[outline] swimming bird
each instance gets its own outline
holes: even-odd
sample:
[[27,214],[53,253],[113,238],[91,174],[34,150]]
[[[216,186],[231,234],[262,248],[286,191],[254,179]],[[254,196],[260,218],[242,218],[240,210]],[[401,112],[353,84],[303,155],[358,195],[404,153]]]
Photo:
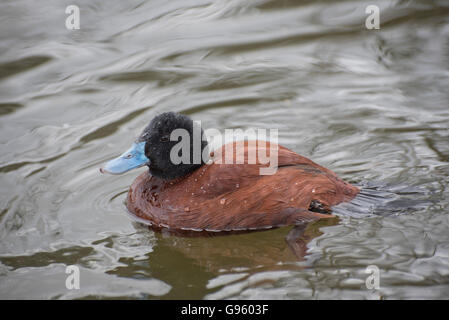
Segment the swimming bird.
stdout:
[[[148,170],[139,175],[132,184],[129,190],[126,202],[127,209],[137,219],[157,230],[165,229],[176,232],[234,232],[267,229],[289,225],[299,225],[321,219],[332,218],[332,206],[353,199],[359,192],[358,188],[342,180],[332,171],[280,145],[270,142],[258,140],[251,140],[226,144],[210,152],[208,142],[204,139],[204,131],[188,116],[172,112],[166,112],[155,117],[128,150],[119,157],[108,162],[99,170],[103,173],[120,174],[139,167],[147,166]],[[261,161],[259,157],[251,162],[253,155],[277,153],[277,160],[272,174],[261,174],[261,168],[269,169],[269,164]],[[188,139],[183,148],[178,147],[183,137]],[[188,134],[173,137],[175,130]],[[192,151],[196,148],[204,156],[200,157]],[[236,159],[244,159],[243,163],[237,163]],[[226,159],[234,160],[230,164]]]

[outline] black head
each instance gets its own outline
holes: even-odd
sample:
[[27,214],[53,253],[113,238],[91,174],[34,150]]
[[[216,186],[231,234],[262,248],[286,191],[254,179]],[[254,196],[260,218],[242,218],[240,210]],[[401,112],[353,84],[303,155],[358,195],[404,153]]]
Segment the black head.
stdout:
[[204,134],[202,128],[189,117],[175,112],[166,112],[155,117],[143,131],[136,143],[145,142],[145,156],[150,160],[147,164],[151,175],[165,180],[169,180],[182,177],[194,171],[204,164],[203,157],[203,152],[208,155],[208,147],[207,140],[202,140]]

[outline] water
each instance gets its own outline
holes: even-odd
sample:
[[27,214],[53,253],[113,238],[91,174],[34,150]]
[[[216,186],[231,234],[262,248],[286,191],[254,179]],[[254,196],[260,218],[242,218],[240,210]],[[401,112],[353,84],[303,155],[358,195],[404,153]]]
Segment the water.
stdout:
[[[365,29],[365,9],[372,1],[148,1],[76,1],[81,11],[81,30],[72,31],[65,29],[65,9],[72,1],[43,1],[34,4],[24,0],[0,3],[0,298],[140,298],[161,299],[182,298],[205,299],[240,298],[281,299],[372,299],[449,298],[449,124],[449,3],[445,1],[379,1],[381,30]],[[127,149],[154,114],[170,110],[188,114],[208,128],[279,128],[279,143],[335,171],[343,179],[364,187],[363,195],[353,202],[337,208],[340,218],[310,224],[295,250],[285,240],[292,227],[231,236],[185,238],[156,233],[130,220],[123,205],[129,185],[144,168],[119,176],[100,176],[98,168],[106,161]],[[367,290],[365,268],[374,264],[380,269],[380,290]],[[67,265],[80,266],[80,290],[66,290]]]

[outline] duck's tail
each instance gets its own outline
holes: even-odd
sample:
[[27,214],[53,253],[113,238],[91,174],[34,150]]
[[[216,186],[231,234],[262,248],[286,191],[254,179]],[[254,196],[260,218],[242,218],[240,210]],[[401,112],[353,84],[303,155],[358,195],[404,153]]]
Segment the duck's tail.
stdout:
[[370,216],[385,216],[400,215],[414,212],[427,207],[435,202],[432,198],[432,192],[418,187],[412,187],[400,185],[388,185],[380,183],[369,183],[371,184],[358,185],[360,191],[358,195],[349,202],[345,202],[337,205],[332,208],[332,213],[341,216],[349,216],[359,218]]

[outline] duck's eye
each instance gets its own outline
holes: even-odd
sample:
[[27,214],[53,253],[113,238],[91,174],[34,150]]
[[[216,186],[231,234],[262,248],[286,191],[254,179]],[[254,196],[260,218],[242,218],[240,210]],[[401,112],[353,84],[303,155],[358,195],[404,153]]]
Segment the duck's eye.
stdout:
[[133,158],[132,157],[133,155],[132,154],[128,154],[124,157],[127,159]]
[[165,135],[161,137],[161,141],[164,142],[170,141],[169,140],[169,135]]

